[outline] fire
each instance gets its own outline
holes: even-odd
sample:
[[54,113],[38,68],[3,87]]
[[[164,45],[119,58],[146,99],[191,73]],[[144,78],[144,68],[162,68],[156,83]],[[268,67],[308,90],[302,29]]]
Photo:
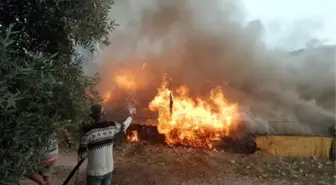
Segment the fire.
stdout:
[[[192,98],[189,94],[189,89],[185,84],[176,89],[172,90],[168,89],[168,82],[167,78],[164,78],[160,88],[159,86],[156,96],[149,102],[149,109],[152,111],[158,112],[158,122],[157,127],[159,132],[165,136],[165,140],[168,145],[173,145],[178,144],[196,147],[204,147],[211,148],[215,141],[221,140],[225,136],[230,135],[230,129],[239,119],[238,105],[229,103],[226,99],[221,88],[218,87],[210,90],[208,97],[200,97]],[[112,78],[118,90],[123,90],[123,93],[131,93],[151,87],[148,73],[144,72],[148,66],[145,62],[136,70],[128,69],[124,69],[120,71]],[[139,142],[140,140],[137,131],[130,131],[127,136],[128,140],[134,142]],[[111,99],[111,93],[107,93],[104,97],[105,102],[106,101]],[[114,96],[117,94],[113,91]]]
[[134,130],[130,132],[127,136],[127,140],[131,142],[139,142],[140,140],[139,136],[138,135],[137,131]]
[[103,97],[103,102],[107,102],[111,100],[111,92],[106,92]]
[[[114,84],[120,89],[125,90],[131,92],[133,92],[137,87],[137,82],[133,76],[128,74],[128,73],[123,72],[118,74],[114,77]],[[111,91],[108,91],[104,93],[103,98],[103,103],[106,103],[112,100],[111,96],[112,95]]]
[[127,90],[135,90],[137,86],[136,80],[135,80],[133,76],[125,74],[120,74],[115,77],[115,79],[116,85],[121,88]]
[[173,94],[167,87],[168,81],[164,79],[162,85],[158,90],[158,92],[154,99],[150,102],[149,107],[152,111],[158,111],[159,116],[158,119],[158,130],[160,133],[165,135],[167,144],[172,145],[179,144],[197,147],[206,147],[211,148],[214,141],[220,140],[222,137],[230,134],[230,125],[235,123],[239,116],[237,108],[237,105],[228,103],[225,98],[221,88],[216,88],[211,90],[209,96],[206,98],[200,98],[193,99],[188,96],[189,90],[185,85],[178,88],[174,93],[174,97],[171,95]]

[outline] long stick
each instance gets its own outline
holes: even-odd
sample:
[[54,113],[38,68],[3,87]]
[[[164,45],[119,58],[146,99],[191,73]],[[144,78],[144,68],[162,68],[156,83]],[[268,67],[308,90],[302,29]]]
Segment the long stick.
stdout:
[[84,161],[86,158],[82,159],[81,159],[73,169],[66,179],[63,183],[62,185],[67,185],[67,184],[71,179],[72,177]]

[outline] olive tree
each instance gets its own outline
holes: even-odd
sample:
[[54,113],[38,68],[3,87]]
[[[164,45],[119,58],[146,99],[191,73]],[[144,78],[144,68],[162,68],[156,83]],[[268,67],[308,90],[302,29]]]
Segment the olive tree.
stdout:
[[38,148],[47,145],[51,133],[60,131],[66,126],[76,129],[81,121],[86,118],[88,108],[92,103],[101,100],[96,88],[97,76],[86,76],[83,72],[80,56],[76,52],[75,47],[79,45],[90,51],[93,51],[93,43],[97,42],[106,43],[107,36],[113,29],[115,24],[107,18],[109,10],[113,4],[113,0],[2,0],[0,4],[0,107],[0,132],[2,136],[0,140],[0,184],[14,184],[28,170],[36,168],[37,162],[36,153]]

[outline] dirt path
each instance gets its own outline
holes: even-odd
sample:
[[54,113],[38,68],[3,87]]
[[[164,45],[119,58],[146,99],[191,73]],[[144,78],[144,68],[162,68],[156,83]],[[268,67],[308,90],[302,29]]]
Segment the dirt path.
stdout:
[[[57,162],[57,165],[54,172],[53,180],[53,184],[56,185],[61,185],[71,171],[76,165],[77,164],[77,160],[76,153],[72,152],[71,153],[67,152],[61,152],[61,154]],[[79,178],[82,182],[77,184],[79,185],[83,184],[84,180],[83,178],[85,173],[84,173],[86,165],[86,161],[85,161],[80,168],[79,177]],[[35,185],[36,183],[27,179],[23,180],[22,180],[20,184],[23,185]],[[75,177],[73,177],[69,184],[69,185],[74,184]]]
[[[115,151],[115,164],[116,168],[113,175],[113,184],[124,185],[257,185],[261,184],[268,185],[289,184],[287,185],[313,184],[311,185],[335,184],[335,174],[334,163],[327,160],[309,159],[281,159],[256,155],[242,155],[198,149],[182,148],[172,148],[159,146],[127,144]],[[62,152],[59,159],[58,165],[55,170],[54,179],[54,185],[61,185],[65,179],[77,162],[76,153],[70,153]],[[80,169],[78,185],[84,184],[85,174],[84,172],[86,164],[84,163]],[[21,185],[33,185],[32,181],[24,180]],[[68,184],[74,184],[74,179]]]

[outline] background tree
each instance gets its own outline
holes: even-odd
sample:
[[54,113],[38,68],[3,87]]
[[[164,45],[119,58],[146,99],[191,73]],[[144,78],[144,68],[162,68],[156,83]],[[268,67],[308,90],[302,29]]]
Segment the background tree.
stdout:
[[0,184],[13,184],[28,170],[35,168],[37,164],[34,155],[39,147],[46,145],[52,132],[61,130],[66,126],[70,126],[74,129],[78,127],[78,123],[85,119],[88,111],[88,107],[92,102],[100,100],[96,87],[97,76],[93,77],[85,76],[82,69],[81,58],[76,52],[75,47],[80,45],[89,50],[93,50],[93,42],[106,42],[108,33],[113,30],[114,23],[106,18],[113,3],[111,0],[4,0],[0,2],[0,30],[1,34],[0,41],[0,112],[1,117],[0,128],[1,137],[0,142],[1,147],[0,152]]

